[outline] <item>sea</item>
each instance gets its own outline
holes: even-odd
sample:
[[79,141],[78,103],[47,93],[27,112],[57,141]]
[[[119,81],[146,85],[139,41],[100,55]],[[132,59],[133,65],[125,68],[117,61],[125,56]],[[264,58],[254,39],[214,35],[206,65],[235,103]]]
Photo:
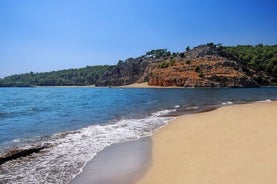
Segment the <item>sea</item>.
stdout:
[[178,115],[203,112],[213,110],[222,106],[245,103],[266,103],[277,100],[277,88],[272,87],[260,88],[181,88],[174,89],[154,88],[147,89],[121,88],[54,88],[46,87],[44,88],[0,88],[0,159],[17,150],[31,150],[38,147],[42,147],[42,149],[29,155],[24,155],[18,158],[7,161],[0,161],[0,183],[56,183],[68,183],[81,172],[87,162],[93,159],[103,149],[113,144],[135,140],[152,135],[153,131],[164,126]]

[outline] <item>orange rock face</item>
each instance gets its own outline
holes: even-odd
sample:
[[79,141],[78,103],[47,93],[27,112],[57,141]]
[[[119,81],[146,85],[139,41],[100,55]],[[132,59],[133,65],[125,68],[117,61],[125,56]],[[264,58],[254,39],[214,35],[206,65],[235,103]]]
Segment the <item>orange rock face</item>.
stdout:
[[162,62],[154,64],[148,75],[149,80],[148,81],[149,85],[158,86],[171,86],[194,87],[241,87],[245,86],[245,85],[249,87],[257,85],[255,81],[249,77],[242,71],[242,67],[235,61],[228,60],[225,58],[218,56],[211,57],[203,57],[190,60],[183,58],[173,58],[170,60],[162,61],[169,63],[167,67],[162,68]]

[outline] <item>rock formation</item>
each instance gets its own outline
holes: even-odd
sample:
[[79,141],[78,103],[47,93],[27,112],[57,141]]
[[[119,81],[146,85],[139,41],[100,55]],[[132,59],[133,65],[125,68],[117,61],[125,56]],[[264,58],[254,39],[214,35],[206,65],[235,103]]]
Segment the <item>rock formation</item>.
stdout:
[[[145,55],[135,59],[131,58],[126,60],[125,62],[121,61],[110,70],[104,74],[100,81],[97,84],[97,86],[115,86],[126,85],[138,82],[148,82],[149,85],[156,86],[202,87],[258,87],[260,86],[259,82],[265,83],[268,80],[270,80],[270,76],[263,72],[248,68],[245,63],[241,61],[231,54],[225,51],[223,46],[211,44],[197,46],[191,50],[181,53],[168,54],[167,50],[159,50],[159,57],[154,55]],[[152,50],[151,53],[155,53]]]

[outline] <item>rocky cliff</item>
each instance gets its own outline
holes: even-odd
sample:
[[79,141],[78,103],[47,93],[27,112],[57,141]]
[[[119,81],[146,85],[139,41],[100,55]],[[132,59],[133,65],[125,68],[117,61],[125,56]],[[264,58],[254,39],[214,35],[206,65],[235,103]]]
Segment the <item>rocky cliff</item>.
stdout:
[[109,86],[107,85],[116,86],[125,85],[137,82],[148,82],[149,85],[156,86],[171,86],[194,87],[258,87],[261,80],[268,81],[272,78],[265,73],[248,68],[245,63],[241,61],[230,53],[226,52],[222,46],[211,44],[201,45],[191,50],[181,53],[168,54],[165,49],[162,55],[159,49],[159,55],[155,55],[155,51],[135,59],[128,59],[124,62],[120,62],[110,70],[103,75],[102,79],[98,82],[97,86]]
[[135,58],[137,59],[129,58],[131,59],[127,59],[124,63],[123,61],[119,61],[117,65],[113,66],[110,70],[105,73],[97,83],[96,85],[99,86],[116,86],[127,85],[133,83],[134,83],[139,80],[144,73],[148,65],[147,61],[142,58]]
[[256,87],[260,85],[253,79],[244,72],[244,65],[236,61],[234,57],[223,50],[219,47],[214,45],[203,45],[198,47],[197,47],[190,51],[184,53],[184,56],[171,57],[163,62],[166,67],[163,67],[162,64],[154,66],[148,77],[150,85],[167,86],[173,86],[196,87]]
[[[146,72],[150,64],[160,62],[164,59],[159,58],[155,59],[155,58],[140,57],[138,58],[130,58],[125,61],[126,62],[120,61],[119,61],[117,65],[113,66],[109,71],[105,72],[103,76],[101,78],[96,84],[96,86],[118,86],[131,84],[141,80],[141,79],[144,75],[148,76],[147,72]],[[145,80],[147,80],[147,77],[144,77]]]

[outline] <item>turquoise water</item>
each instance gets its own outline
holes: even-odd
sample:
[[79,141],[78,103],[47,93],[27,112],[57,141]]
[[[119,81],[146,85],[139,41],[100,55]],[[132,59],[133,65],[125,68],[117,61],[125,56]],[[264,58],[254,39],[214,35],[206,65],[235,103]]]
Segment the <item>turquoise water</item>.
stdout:
[[0,153],[13,146],[17,146],[21,148],[28,148],[38,144],[49,144],[52,146],[44,150],[43,154],[37,154],[31,158],[24,158],[23,161],[12,161],[2,164],[2,171],[0,174],[0,182],[11,183],[65,183],[71,180],[74,176],[80,172],[85,163],[91,159],[100,151],[111,144],[132,140],[151,135],[153,130],[166,124],[169,120],[173,118],[170,114],[180,114],[188,112],[192,112],[203,107],[218,106],[236,103],[244,103],[269,100],[277,100],[277,88],[225,89],[227,88],[208,89],[137,89],[103,88],[0,88]]

